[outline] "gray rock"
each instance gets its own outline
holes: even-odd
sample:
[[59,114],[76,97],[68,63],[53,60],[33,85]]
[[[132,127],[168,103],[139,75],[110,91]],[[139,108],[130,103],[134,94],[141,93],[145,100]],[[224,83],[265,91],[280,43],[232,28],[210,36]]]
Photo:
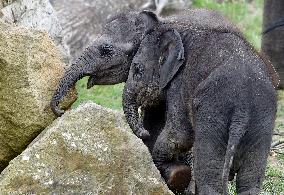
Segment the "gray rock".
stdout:
[[[8,165],[9,161],[22,152],[29,143],[45,128],[56,118],[49,108],[49,103],[54,91],[58,84],[59,80],[62,76],[66,67],[60,57],[59,52],[47,34],[39,31],[30,30],[12,25],[0,22],[0,113],[0,171]],[[74,90],[66,101],[66,108],[77,99]]]
[[2,173],[0,177],[0,190],[1,194],[19,195],[24,194],[111,194],[115,195],[120,194],[146,194],[150,195],[163,194],[173,194],[167,188],[153,162],[147,148],[142,141],[135,136],[129,128],[124,119],[122,114],[97,105],[93,103],[86,103],[59,118],[36,138],[23,153],[13,160],[10,164]]
[[0,17],[2,21],[10,23],[14,23],[19,26],[31,28],[48,32],[50,36],[53,40],[61,52],[65,62],[69,64],[70,55],[68,47],[62,42],[63,37],[62,36],[62,29],[58,20],[55,12],[49,1],[50,0],[18,0],[13,3],[5,7],[1,10]]
[[102,24],[106,22],[106,21],[109,16],[126,9],[139,9],[145,1],[143,0],[78,0],[49,0],[52,4],[58,15],[61,25],[63,29],[64,42],[68,45],[72,59],[76,59],[82,52],[95,38],[97,34],[101,32]]

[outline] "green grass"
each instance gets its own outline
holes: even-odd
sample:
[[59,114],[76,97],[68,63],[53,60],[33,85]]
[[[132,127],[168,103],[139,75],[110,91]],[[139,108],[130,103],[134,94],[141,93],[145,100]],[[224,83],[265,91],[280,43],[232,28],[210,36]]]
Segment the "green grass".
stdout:
[[[267,168],[266,169],[266,173],[265,180],[264,180],[262,188],[263,188],[263,191],[272,194],[277,194],[284,193],[284,180],[283,161],[277,161],[276,163],[280,165],[277,165],[273,163],[268,164]],[[274,161],[276,161],[275,159]]]
[[[270,157],[269,160],[269,162],[266,169],[265,175],[265,179],[262,186],[262,190],[261,194],[277,195],[281,193],[284,193],[284,170],[283,172],[284,165],[284,161],[282,161],[274,157]],[[231,181],[233,182],[229,182],[229,193],[230,195],[234,195],[237,194],[236,191],[236,186],[235,181]]]
[[88,78],[84,78],[77,82],[76,87],[78,93],[78,97],[77,101],[73,104],[73,107],[77,107],[80,104],[87,101],[93,101],[100,105],[114,109],[121,109],[122,107],[122,96],[123,84],[112,85],[106,86],[95,86],[90,89],[87,89],[87,82]]
[[224,0],[223,3],[216,3],[216,0],[195,0],[193,4],[194,7],[207,8],[217,10],[226,16],[238,26],[245,35],[250,42],[258,49],[260,48],[261,44],[262,21],[262,16],[263,0],[254,0],[253,3],[244,3],[244,0]]
[[[234,22],[241,30],[249,41],[258,49],[260,49],[261,43],[262,19],[263,0],[255,0],[251,3],[245,3],[245,0],[224,0],[223,3],[216,3],[216,0],[195,0],[193,4],[194,7],[203,7],[218,10]],[[87,90],[86,87],[87,77],[78,82],[76,86],[78,93],[78,99],[72,107],[76,107],[83,102],[88,101],[93,101],[100,105],[114,109],[121,109],[121,96],[124,84],[121,84],[109,86],[95,86],[91,89]],[[277,154],[270,156],[268,165],[267,167],[265,180],[263,186],[263,192],[267,192],[269,194],[277,194],[284,193],[284,154]],[[284,132],[284,91],[279,91],[278,100],[278,108],[275,131],[280,132]],[[230,185],[230,194],[234,194],[235,184]],[[278,137],[274,137],[274,141],[280,138]]]

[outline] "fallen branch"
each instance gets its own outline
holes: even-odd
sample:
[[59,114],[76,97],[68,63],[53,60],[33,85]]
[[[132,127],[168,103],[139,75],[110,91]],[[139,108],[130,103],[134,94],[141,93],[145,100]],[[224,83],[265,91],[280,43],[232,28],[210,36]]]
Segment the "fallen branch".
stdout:
[[274,150],[275,153],[284,155],[284,153],[283,152],[275,151]]
[[279,141],[272,143],[270,149],[276,151],[274,150],[279,150],[283,148],[284,148],[284,140],[279,140]]
[[284,144],[284,140],[279,140],[281,141],[278,141],[274,143],[272,143],[271,147],[272,149],[282,144]]
[[284,133],[282,133],[274,132],[273,135],[278,136],[284,136]]

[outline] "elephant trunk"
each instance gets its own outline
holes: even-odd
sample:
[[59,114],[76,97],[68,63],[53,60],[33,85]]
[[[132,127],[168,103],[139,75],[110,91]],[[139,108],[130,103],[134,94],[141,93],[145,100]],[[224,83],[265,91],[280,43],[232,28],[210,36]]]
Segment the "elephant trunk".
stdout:
[[60,101],[61,101],[75,84],[76,82],[82,78],[83,78],[84,74],[81,72],[77,72],[71,68],[67,70],[64,75],[61,79],[58,87],[54,93],[54,94],[51,100],[50,106],[55,115],[60,116],[64,114],[64,110],[60,109],[59,106]]
[[60,116],[64,114],[64,110],[60,109],[59,104],[60,102],[66,95],[70,90],[76,83],[79,80],[85,76],[89,76],[93,72],[96,67],[95,64],[96,64],[94,58],[89,55],[87,55],[91,52],[90,48],[87,48],[80,58],[73,64],[72,64],[61,79],[58,86],[52,98],[50,104],[52,112],[53,111],[56,116]]
[[137,93],[135,93],[131,90],[128,88],[127,83],[126,85],[123,92],[123,108],[126,119],[130,127],[136,136],[144,140],[148,139],[150,136],[149,132],[145,129],[144,128],[139,116],[138,110],[139,106],[137,100]]

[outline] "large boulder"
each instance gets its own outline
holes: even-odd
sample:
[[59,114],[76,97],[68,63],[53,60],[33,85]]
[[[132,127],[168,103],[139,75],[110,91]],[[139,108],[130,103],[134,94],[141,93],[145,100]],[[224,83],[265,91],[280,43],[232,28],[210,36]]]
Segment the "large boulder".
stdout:
[[[0,114],[0,171],[8,164],[10,160],[22,152],[29,143],[56,118],[49,108],[49,102],[56,87],[65,70],[65,66],[61,59],[58,51],[48,35],[39,31],[33,31],[0,22]],[[67,108],[76,98],[74,90],[67,99],[66,104]]]
[[0,177],[0,190],[1,194],[19,195],[24,194],[124,194],[146,194],[150,195],[163,194],[173,194],[167,188],[153,162],[147,148],[142,141],[133,134],[126,123],[121,113],[99,106],[93,103],[86,103],[76,109],[66,113],[55,121],[34,140],[23,153],[13,160],[10,164],[2,173]]
[[9,2],[11,4],[3,8],[0,12],[0,19],[5,22],[10,23],[14,23],[19,26],[40,30],[48,32],[48,33],[56,45],[59,49],[63,58],[66,63],[69,63],[70,55],[68,47],[63,43],[62,28],[55,12],[52,6],[48,0],[18,0],[14,2],[6,0],[6,6]]
[[81,0],[50,0],[51,3],[56,11],[62,27],[63,29],[63,33],[64,41],[70,49],[71,59],[75,59],[81,55],[82,51],[94,40],[97,34],[101,32],[102,24],[104,24],[109,16],[126,9],[139,9],[145,2],[145,0]]

